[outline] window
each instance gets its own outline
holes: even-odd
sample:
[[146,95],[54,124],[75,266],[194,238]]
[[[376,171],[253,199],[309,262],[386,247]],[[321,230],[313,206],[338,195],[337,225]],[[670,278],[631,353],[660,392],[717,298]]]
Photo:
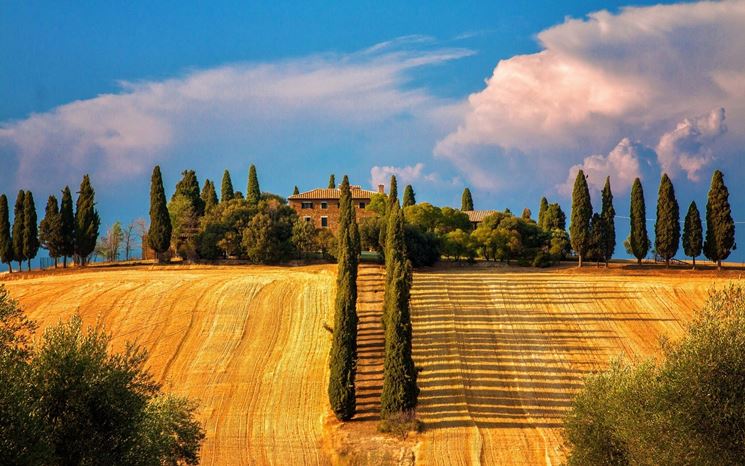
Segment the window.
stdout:
[[322,217],[321,218],[321,227],[323,228],[327,228],[328,226],[328,217],[324,216]]
[[309,216],[305,216],[304,219],[305,222],[311,222],[311,217]]
[[321,209],[327,209],[328,207],[328,203],[326,202],[321,202]]
[[311,202],[302,202],[301,204],[301,208],[304,209],[312,209],[313,207],[313,203]]
[[359,208],[361,209],[365,209],[365,204],[366,206],[365,202],[360,202],[359,204]]

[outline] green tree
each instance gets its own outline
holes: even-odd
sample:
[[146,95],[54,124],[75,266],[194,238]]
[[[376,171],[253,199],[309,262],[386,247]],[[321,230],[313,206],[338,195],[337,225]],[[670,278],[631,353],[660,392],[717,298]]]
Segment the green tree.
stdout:
[[673,185],[666,173],[662,176],[658,193],[657,213],[655,225],[655,247],[656,253],[664,259],[668,268],[670,260],[678,250],[680,238],[679,205],[676,199]]
[[703,237],[701,218],[695,202],[691,202],[684,222],[682,242],[685,254],[692,258],[693,268],[695,270],[696,262],[696,257],[700,255],[702,251]]
[[197,257],[197,237],[199,233],[199,217],[191,200],[183,195],[178,195],[169,202],[167,207],[170,219],[171,229],[171,239],[170,244],[174,249],[176,254],[184,260],[195,260]]
[[[170,247],[172,234],[172,227],[171,220],[167,206],[160,167],[156,165],[153,170],[151,179],[150,198],[150,225],[147,236],[148,246],[157,254],[159,262],[167,261],[165,254]],[[223,180],[223,187],[225,186],[224,179]]]
[[40,245],[38,235],[38,219],[33,195],[31,191],[27,191],[24,201],[24,231],[23,235],[24,241],[24,255],[27,261],[27,265],[29,272],[31,269],[31,260],[36,257]]
[[610,183],[610,177],[607,177],[601,194],[602,202],[601,216],[603,221],[604,235],[602,239],[602,255],[607,268],[609,260],[613,257],[616,244],[615,221],[615,210],[613,204],[613,196]]
[[531,220],[532,213],[530,209],[526,207],[522,212],[521,217],[522,219],[527,221]]
[[202,202],[204,206],[204,212],[206,213],[212,210],[219,202],[216,192],[214,184],[210,179],[206,179],[202,190],[201,195]]
[[75,254],[79,259],[81,265],[86,265],[88,258],[95,248],[99,234],[100,218],[98,212],[95,208],[95,192],[91,185],[89,176],[85,175],[81,183],[79,194],[76,204],[75,229]]
[[221,184],[221,193],[220,202],[226,202],[232,200],[235,196],[232,182],[230,174],[227,168],[224,172]]
[[192,206],[192,210],[197,217],[200,217],[204,215],[205,205],[205,201],[202,199],[198,181],[194,170],[185,170],[182,174],[182,179],[177,184],[171,200],[173,200],[180,196],[188,199]]
[[648,252],[650,246],[650,242],[647,235],[645,202],[643,188],[638,176],[633,183],[631,191],[630,214],[630,233],[628,241],[630,250],[637,259],[639,265]]
[[257,205],[261,197],[261,193],[255,165],[251,164],[249,171],[247,191],[246,194],[246,200],[252,205]]
[[607,231],[604,217],[600,214],[594,213],[591,218],[590,225],[589,246],[587,250],[587,256],[595,259],[599,266],[600,261],[606,262],[605,249],[605,242]]
[[328,188],[330,189],[334,189],[336,188],[335,175],[333,174],[331,174],[329,179]]
[[12,262],[14,259],[13,246],[11,234],[11,228],[9,220],[9,209],[7,197],[4,193],[0,197],[0,261],[7,264],[9,269],[9,273],[13,273],[12,266]]
[[566,216],[558,203],[551,203],[548,207],[544,216],[544,222],[543,229],[547,231],[551,231],[557,229],[564,231],[566,230]]
[[315,227],[311,222],[298,218],[293,225],[291,241],[298,253],[298,258],[303,259],[307,258],[310,254],[318,251],[317,229]]
[[39,238],[41,246],[48,251],[49,256],[54,259],[56,269],[58,264],[58,258],[62,256],[62,250],[64,246],[64,240],[62,228],[62,219],[59,210],[58,202],[56,196],[50,195],[45,210],[45,215],[40,224],[39,233]]
[[546,229],[545,224],[545,214],[548,209],[549,205],[546,197],[542,197],[540,201],[538,217],[538,224],[541,228]]
[[283,205],[270,205],[261,201],[258,213],[252,217],[242,235],[241,244],[247,258],[254,263],[277,263],[291,258],[294,254],[292,242],[292,229],[297,217],[294,209]]
[[19,263],[19,271],[22,271],[22,264],[26,257],[24,253],[25,212],[24,207],[26,193],[22,190],[20,190],[17,196],[14,208],[14,221],[12,231],[12,242],[14,254],[14,259]]
[[572,207],[570,231],[571,244],[579,259],[578,266],[582,268],[583,259],[587,252],[590,246],[590,221],[592,214],[592,208],[589,190],[584,172],[579,170],[574,184],[572,200]]
[[388,211],[394,204],[398,204],[399,200],[398,198],[397,183],[397,179],[395,175],[392,175],[390,179],[390,184],[388,198]]
[[706,207],[706,217],[707,229],[703,249],[705,256],[717,264],[717,269],[721,270],[721,262],[726,259],[735,248],[735,227],[728,198],[729,194],[728,189],[724,183],[722,171],[716,170],[713,174]]
[[73,209],[73,203],[71,191],[67,186],[63,189],[60,207],[60,213],[62,225],[63,245],[61,252],[63,259],[63,267],[67,267],[67,258],[74,256],[75,228],[75,219]]
[[461,206],[461,211],[474,211],[474,206],[473,201],[470,189],[467,186],[462,193]]
[[403,201],[402,206],[405,208],[409,206],[412,206],[416,204],[415,193],[411,185],[407,185],[404,190]]
[[297,195],[299,194],[299,190],[297,185],[296,184],[293,191],[293,195]]

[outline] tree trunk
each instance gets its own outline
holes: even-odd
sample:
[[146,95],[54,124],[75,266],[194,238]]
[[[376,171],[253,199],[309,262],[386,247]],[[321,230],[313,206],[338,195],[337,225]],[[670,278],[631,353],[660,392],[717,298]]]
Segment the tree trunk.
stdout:
[[641,266],[642,264],[642,260],[641,258],[637,258],[637,265]]
[[22,261],[18,261],[19,266],[18,268],[19,272],[22,272]]
[[581,268],[583,264],[583,259],[581,254],[579,255],[578,256],[578,268]]
[[717,263],[717,270],[720,271],[721,271],[721,260],[718,260]]
[[63,257],[63,268],[67,268],[67,257],[65,254]]
[[31,259],[28,259],[27,263],[28,267],[27,266],[29,272],[30,270],[31,272]]
[[8,263],[9,273],[13,273],[12,265],[12,261],[9,261]]
[[693,267],[692,265],[692,270],[695,270],[696,268],[696,260],[695,256],[693,258],[692,256],[692,261]]
[[667,257],[665,260],[666,265],[666,269],[669,269],[670,261],[669,257],[668,259]]
[[54,268],[57,269],[58,265],[58,259],[56,256],[54,259]]

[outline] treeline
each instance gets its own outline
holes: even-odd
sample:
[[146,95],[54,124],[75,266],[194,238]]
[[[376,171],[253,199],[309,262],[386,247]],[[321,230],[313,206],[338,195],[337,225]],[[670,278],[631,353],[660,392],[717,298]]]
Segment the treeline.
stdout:
[[53,194],[48,198],[43,219],[39,224],[33,193],[29,191],[20,190],[16,198],[13,214],[13,224],[10,223],[8,197],[4,194],[0,195],[0,261],[8,265],[9,272],[13,272],[12,262],[17,262],[21,272],[23,263],[27,262],[27,269],[31,270],[31,260],[37,256],[40,247],[46,249],[57,265],[59,257],[63,259],[63,265],[67,267],[67,260],[69,256],[78,264],[82,266],[86,265],[95,249],[99,232],[100,218],[95,206],[95,192],[86,174],[82,180],[74,211],[72,195],[68,186],[62,192],[61,204]]

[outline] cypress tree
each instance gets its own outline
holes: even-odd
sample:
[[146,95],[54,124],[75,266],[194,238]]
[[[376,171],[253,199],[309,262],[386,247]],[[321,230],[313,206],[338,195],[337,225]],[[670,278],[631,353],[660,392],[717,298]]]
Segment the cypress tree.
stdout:
[[250,204],[254,205],[258,205],[261,195],[257,174],[256,170],[255,165],[251,164],[249,171],[248,186],[247,185],[246,199]]
[[9,220],[9,209],[7,197],[4,193],[0,197],[0,261],[7,264],[9,269],[9,273],[13,273],[12,266],[12,261],[14,260],[13,245],[11,235],[11,228]]
[[217,196],[214,184],[210,179],[206,179],[201,194],[201,199],[204,206],[204,212],[206,213],[212,210],[219,202]]
[[700,214],[696,205],[695,202],[691,202],[685,218],[683,232],[683,237],[682,241],[685,254],[692,258],[693,268],[695,270],[696,262],[695,264],[696,257],[700,255],[702,251],[703,235]]
[[358,320],[356,311],[358,251],[355,245],[354,231],[356,225],[348,179],[345,177],[341,185],[338,239],[338,257],[334,328],[330,359],[330,376],[328,390],[329,401],[337,419],[344,421],[351,419],[355,415],[356,405],[355,377],[357,353],[357,326]]
[[62,227],[62,221],[56,196],[50,195],[45,210],[45,215],[40,224],[39,233],[39,238],[41,246],[47,250],[50,257],[54,259],[56,269],[58,264],[58,258],[62,255],[61,251],[64,246],[64,241]]
[[71,191],[67,185],[63,190],[60,207],[60,211],[62,234],[62,247],[61,252],[63,259],[63,267],[66,268],[67,264],[67,258],[74,256],[75,228],[75,221],[73,209],[73,203]]
[[336,188],[335,175],[333,174],[331,174],[329,179],[328,188],[329,189],[334,189]]
[[574,184],[572,200],[572,208],[570,230],[570,238],[572,247],[577,254],[579,260],[578,267],[582,267],[584,257],[588,251],[590,244],[590,221],[592,214],[592,208],[588,185],[583,170],[579,170]]
[[546,230],[545,214],[548,209],[549,205],[546,197],[542,197],[540,201],[538,216],[538,224],[542,229]]
[[613,197],[610,184],[610,177],[607,177],[604,187],[601,194],[602,200],[602,208],[600,214],[603,220],[604,235],[602,241],[602,252],[606,267],[614,252],[616,243],[615,224],[615,210],[613,204]]
[[526,207],[522,212],[521,217],[523,220],[527,221],[531,220],[532,213],[530,209]]
[[299,190],[297,186],[297,185],[294,186],[293,195],[297,195],[299,194]]
[[395,175],[392,175],[390,181],[388,210],[395,204],[398,205],[399,201],[398,197],[397,184],[397,179]]
[[630,227],[629,244],[632,252],[637,259],[639,265],[648,252],[650,246],[650,242],[647,235],[646,224],[646,214],[644,194],[642,185],[638,176],[633,183],[631,192],[630,211]]
[[[160,167],[155,165],[151,179],[150,202],[150,227],[148,233],[148,246],[157,253],[159,262],[165,262],[164,254],[170,247],[172,228],[170,216],[167,207]],[[223,196],[225,193],[225,176],[223,179]],[[226,169],[228,183],[230,183],[229,175]],[[230,195],[232,199],[232,186]]]
[[230,174],[227,168],[224,172],[221,184],[221,193],[220,202],[226,202],[234,199],[234,191]]
[[411,206],[416,204],[415,195],[415,193],[412,186],[408,184],[405,188],[403,198],[403,207]]
[[28,270],[31,271],[31,260],[35,258],[38,252],[39,247],[38,228],[38,219],[33,195],[31,191],[27,191],[24,200],[24,223],[23,244],[24,256],[28,262],[27,263]]
[[204,215],[205,207],[205,203],[202,198],[201,195],[198,181],[194,170],[185,170],[182,174],[182,179],[177,184],[171,199],[172,201],[179,196],[181,196],[189,200],[194,213],[199,217]]
[[588,256],[594,258],[599,267],[600,262],[606,260],[605,251],[606,244],[605,243],[606,229],[605,220],[600,213],[594,213],[591,218],[590,225],[590,235],[589,245],[587,253]]
[[706,257],[717,263],[717,268],[721,271],[721,262],[729,256],[735,245],[735,225],[731,213],[730,205],[728,200],[729,194],[728,189],[724,183],[722,171],[716,170],[713,174],[706,207],[706,217],[707,227],[703,250]]
[[75,223],[75,254],[78,258],[81,265],[86,266],[89,255],[94,251],[99,234],[100,218],[95,206],[95,191],[91,185],[89,176],[85,174],[81,183],[78,198],[76,202]]
[[25,213],[24,209],[25,197],[25,192],[21,189],[17,196],[14,208],[14,221],[12,231],[12,242],[14,254],[14,259],[19,265],[19,271],[22,271],[22,263],[26,258],[24,252]]
[[462,193],[462,200],[461,211],[470,211],[474,210],[473,199],[469,188],[467,186]]
[[668,268],[670,260],[676,253],[679,247],[680,235],[679,206],[676,199],[673,184],[665,172],[661,179],[658,195],[657,212],[655,226],[655,247],[656,253],[664,259]]
[[390,184],[388,198],[385,207],[385,214],[381,220],[379,235],[379,242],[383,247],[383,255],[385,255],[387,251],[386,245],[387,241],[387,234],[388,216],[393,204],[398,205],[397,182],[396,176],[392,175],[390,179]]

